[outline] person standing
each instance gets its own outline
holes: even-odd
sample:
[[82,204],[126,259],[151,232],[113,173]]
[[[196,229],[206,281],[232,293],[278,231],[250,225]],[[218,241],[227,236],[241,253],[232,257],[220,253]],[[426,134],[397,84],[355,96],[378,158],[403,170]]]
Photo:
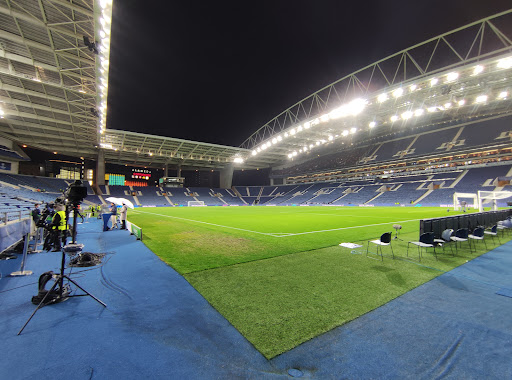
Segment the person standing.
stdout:
[[56,211],[50,224],[49,227],[53,236],[53,248],[52,252],[60,251],[62,246],[61,247],[61,242],[65,247],[67,238],[66,234],[67,226],[67,222],[65,210],[65,206],[60,204],[55,206]]
[[120,211],[121,229],[125,230],[126,228],[127,210],[127,206],[124,202]]
[[41,216],[41,212],[39,208],[39,204],[37,202],[34,206],[34,208],[32,211],[31,215],[35,225],[37,226],[37,225],[39,221]]
[[111,229],[118,228],[117,221],[117,206],[112,202],[109,211],[110,209],[112,225]]

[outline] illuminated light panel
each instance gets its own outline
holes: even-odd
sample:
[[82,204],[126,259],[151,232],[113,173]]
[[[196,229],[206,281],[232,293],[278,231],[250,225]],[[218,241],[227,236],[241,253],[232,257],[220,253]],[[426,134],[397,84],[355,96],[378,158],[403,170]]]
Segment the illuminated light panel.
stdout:
[[506,99],[508,96],[509,95],[507,91],[504,91],[502,92],[498,95],[499,100],[500,99]]
[[354,127],[350,129],[350,133],[352,134],[356,133],[357,129],[357,128]]
[[384,94],[380,94],[377,98],[378,102],[381,103],[382,103],[389,99],[388,98],[387,94],[383,93]]
[[257,152],[261,152],[261,148],[259,146],[256,150]]
[[277,142],[277,138],[273,138],[272,141],[273,144],[276,144]]
[[459,73],[457,72],[452,72],[448,74],[447,74],[446,78],[446,82],[452,82],[459,78]]
[[328,137],[328,139],[329,141],[333,141],[334,137],[332,135]]
[[297,151],[295,151],[291,154],[294,156],[298,155],[297,154]]
[[414,115],[418,117],[419,116],[423,115],[424,113],[424,109],[417,109],[414,111]]
[[320,122],[319,118],[317,118],[311,121],[311,126],[314,126],[319,124]]
[[319,146],[320,145],[320,141],[317,141],[316,144],[316,146]]
[[278,135],[280,136],[277,136],[277,140],[280,141],[282,141],[282,136]]
[[497,66],[498,68],[507,69],[512,67],[512,57],[508,57],[501,59],[498,61]]
[[480,65],[476,65],[478,66],[475,66],[473,70],[473,74],[471,75],[477,75],[483,72],[484,70],[484,66]]
[[290,154],[292,153],[288,154],[288,158],[292,158],[292,154]]
[[482,95],[478,96],[475,100],[476,103],[484,103],[486,102],[488,98],[487,95]]
[[304,152],[308,151],[308,147],[306,146],[304,146],[303,149]]
[[412,117],[413,116],[413,112],[411,111],[407,111],[401,114],[402,119],[406,120]]
[[346,107],[344,106],[342,106],[335,109],[329,113],[329,117],[332,119],[337,119],[346,115]]
[[306,122],[305,124],[304,122],[304,127],[305,129],[309,129],[311,127],[311,123],[310,122]]
[[348,136],[349,132],[348,130],[344,130],[342,133],[342,136],[346,136],[344,137]]
[[297,132],[301,132],[303,130],[302,126],[298,126],[297,128]]
[[452,107],[452,103],[449,102],[444,104],[444,108],[447,109]]
[[412,84],[409,88],[410,92],[412,92],[416,90],[417,89],[417,85],[416,84]]
[[325,114],[321,116],[320,117],[320,121],[325,122],[329,121],[330,119],[329,114]]
[[367,103],[368,102],[364,99],[358,98],[350,102],[347,106],[347,110],[349,114],[354,116],[357,115],[363,111]]
[[290,135],[295,135],[296,132],[294,128],[293,127],[290,131]]
[[374,128],[376,126],[376,122],[374,121],[373,121],[369,123],[369,127],[372,128]]
[[390,120],[393,122],[395,122],[400,118],[396,115],[394,115],[390,117]]
[[284,135],[284,137],[288,137],[289,136],[288,132],[285,132]]
[[435,107],[429,107],[428,106],[427,111],[431,113],[433,112],[436,112],[437,108],[438,107],[433,106]]
[[430,85],[433,86],[435,86],[438,82],[439,81],[438,78],[432,78],[430,81]]
[[399,89],[394,90],[392,94],[393,96],[393,97],[397,98],[402,96],[403,94],[403,89],[401,88],[397,88]]
[[464,105],[466,101],[463,99],[459,101],[458,100],[458,105],[461,106],[463,106]]
[[257,151],[255,150],[253,150],[252,153],[253,156],[257,155]]

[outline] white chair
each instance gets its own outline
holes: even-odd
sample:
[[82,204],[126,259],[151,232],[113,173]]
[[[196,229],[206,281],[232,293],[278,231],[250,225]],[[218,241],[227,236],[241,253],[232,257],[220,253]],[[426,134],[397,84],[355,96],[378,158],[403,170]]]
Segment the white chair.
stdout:
[[410,241],[408,242],[407,251],[407,255],[408,257],[408,253],[410,244],[416,245],[418,247],[419,261],[421,261],[421,249],[423,248],[427,249],[428,248],[433,248],[433,252],[436,259],[437,261],[437,256],[435,248],[434,237],[434,233],[432,232],[427,232],[420,235],[419,241]]
[[494,238],[495,236],[498,240],[499,244],[501,244],[497,230],[497,225],[495,225],[489,230],[484,231],[484,233],[491,236],[493,240],[493,244],[494,242]]
[[461,245],[463,243],[461,242],[467,241],[469,245],[470,251],[471,252],[472,250],[470,242],[468,236],[468,229],[466,228],[461,228],[456,231],[455,236],[451,236],[451,240],[455,242],[457,248],[457,243],[458,241]]
[[392,247],[390,243],[391,242],[392,234],[393,233],[389,232],[381,235],[380,239],[376,240],[368,241],[367,248],[366,256],[368,256],[369,248],[369,244],[371,243],[377,245],[377,255],[379,255],[379,249],[380,247],[380,251],[381,261],[383,261],[382,246],[389,246],[391,250],[393,259],[394,259],[394,255]]
[[474,229],[473,233],[468,235],[468,238],[474,241],[474,242],[475,252],[476,250],[476,241],[483,241],[486,249],[487,249],[486,243],[484,237],[484,228],[482,227],[478,227]]

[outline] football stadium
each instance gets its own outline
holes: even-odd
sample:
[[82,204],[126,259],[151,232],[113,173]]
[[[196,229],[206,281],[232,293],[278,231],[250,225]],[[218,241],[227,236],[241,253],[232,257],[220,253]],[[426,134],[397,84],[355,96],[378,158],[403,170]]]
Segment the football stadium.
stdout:
[[[445,32],[347,74],[287,108],[257,130],[248,130],[239,147],[111,128],[107,122],[111,23],[117,0],[13,0],[0,3],[0,327],[3,339],[0,377],[7,379],[229,379],[233,378],[390,379],[512,379],[511,355],[512,267],[512,9]],[[57,155],[63,159],[34,163],[30,153]]]

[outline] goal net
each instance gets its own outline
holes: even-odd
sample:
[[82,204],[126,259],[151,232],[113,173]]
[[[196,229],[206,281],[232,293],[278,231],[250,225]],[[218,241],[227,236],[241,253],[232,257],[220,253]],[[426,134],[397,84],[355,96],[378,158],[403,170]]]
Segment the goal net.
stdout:
[[205,206],[207,205],[203,202],[205,201],[188,201],[188,206],[191,207],[198,207]]
[[498,210],[497,201],[498,200],[504,199],[512,197],[512,191],[478,191],[478,202],[479,212],[483,211],[483,207],[484,203],[489,203],[490,201],[492,205],[491,208],[494,211]]

